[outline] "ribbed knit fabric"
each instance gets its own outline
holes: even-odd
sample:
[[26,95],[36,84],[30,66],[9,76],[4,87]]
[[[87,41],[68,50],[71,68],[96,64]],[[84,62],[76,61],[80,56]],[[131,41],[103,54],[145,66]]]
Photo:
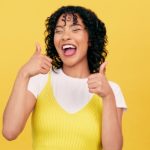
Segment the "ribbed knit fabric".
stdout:
[[94,95],[87,105],[85,106],[79,111],[75,113],[69,113],[64,110],[55,99],[51,85],[50,81],[50,73],[49,76],[48,81],[47,83],[43,90],[38,97],[35,108],[32,115],[32,129],[33,145],[33,149],[36,150],[102,150],[101,143],[101,134],[102,114],[102,101],[100,97],[96,95]]

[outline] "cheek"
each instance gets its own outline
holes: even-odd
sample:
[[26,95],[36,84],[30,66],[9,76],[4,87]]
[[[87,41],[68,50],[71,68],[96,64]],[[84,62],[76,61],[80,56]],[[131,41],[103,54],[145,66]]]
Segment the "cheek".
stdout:
[[60,47],[59,46],[60,38],[58,36],[54,36],[54,45],[56,50],[59,56],[60,55],[61,55]]
[[57,40],[56,36],[54,36],[54,46],[57,47],[58,39]]
[[88,44],[89,38],[88,40],[88,35],[84,35],[81,39],[82,46],[85,50],[86,49],[88,48]]
[[60,38],[59,36],[55,35],[54,38],[54,46],[57,48],[59,44]]

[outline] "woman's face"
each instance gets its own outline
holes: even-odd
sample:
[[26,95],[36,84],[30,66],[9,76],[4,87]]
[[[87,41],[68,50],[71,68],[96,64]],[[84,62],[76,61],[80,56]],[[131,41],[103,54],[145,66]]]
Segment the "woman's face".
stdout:
[[81,18],[77,14],[77,23],[75,24],[73,24],[73,15],[69,14],[68,13],[65,20],[64,18],[64,14],[62,14],[59,18],[56,25],[54,37],[54,44],[57,51],[63,63],[63,65],[69,66],[70,67],[76,65],[87,65],[87,55],[88,43],[88,39],[89,39],[87,30],[86,30]]

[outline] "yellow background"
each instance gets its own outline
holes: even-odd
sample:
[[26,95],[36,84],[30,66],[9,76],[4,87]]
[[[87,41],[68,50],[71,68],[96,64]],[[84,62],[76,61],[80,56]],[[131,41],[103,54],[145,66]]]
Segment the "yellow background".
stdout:
[[[35,41],[39,41],[43,49],[43,54],[45,49],[44,38],[44,32],[45,28],[44,23],[45,19],[55,10],[62,5],[74,4],[72,5],[81,5],[94,10],[99,17],[105,22],[107,28],[108,40],[109,42],[107,48],[109,51],[107,73],[108,79],[116,82],[120,85],[125,97],[128,107],[128,111],[124,113],[123,122],[124,144],[123,150],[150,150],[150,66],[150,6],[150,0],[127,0],[123,1],[117,0],[73,0],[75,1],[67,0],[28,0],[24,1],[16,0],[11,1],[5,0],[0,0],[0,132],[2,128],[2,115],[5,106],[18,70],[30,57],[33,53],[35,49]],[[21,134],[15,141],[9,142],[4,139],[0,133],[0,150],[31,150],[31,134],[30,119],[29,119],[25,128]]]

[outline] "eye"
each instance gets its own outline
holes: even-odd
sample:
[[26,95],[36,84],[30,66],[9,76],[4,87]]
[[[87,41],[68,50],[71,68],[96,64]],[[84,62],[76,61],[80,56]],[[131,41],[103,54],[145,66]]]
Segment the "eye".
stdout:
[[77,31],[82,29],[73,29],[73,31]]
[[63,33],[63,30],[55,30],[55,33],[59,34]]
[[73,32],[77,32],[81,30],[80,28],[76,28],[72,29]]

